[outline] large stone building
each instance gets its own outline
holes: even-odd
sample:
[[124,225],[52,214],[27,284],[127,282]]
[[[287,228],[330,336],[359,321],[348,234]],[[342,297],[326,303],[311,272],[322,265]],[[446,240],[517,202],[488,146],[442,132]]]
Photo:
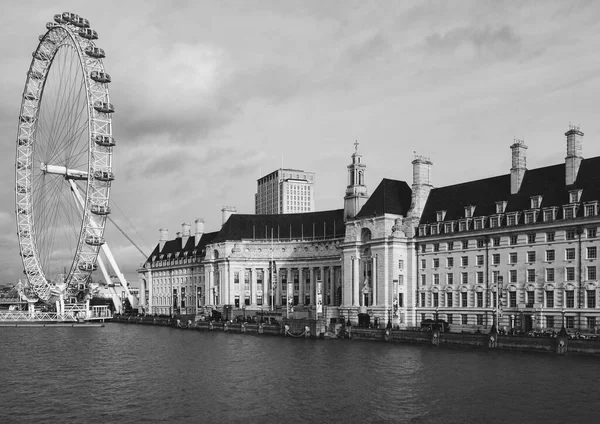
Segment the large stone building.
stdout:
[[430,178],[432,165],[430,159],[418,156],[412,161],[413,180],[410,186],[404,181],[383,179],[370,196],[364,179],[367,169],[356,147],[351,157],[343,209],[291,214],[225,215],[221,230],[204,234],[202,221],[197,221],[194,235],[185,223],[180,234],[171,241],[163,230],[160,241],[140,271],[142,302],[150,313],[184,312],[202,314],[230,307],[248,314],[269,310],[293,317],[340,319],[366,324],[417,326],[425,319],[446,319],[456,331],[489,328],[493,323],[512,328],[560,328],[563,322],[569,328],[594,332],[598,316],[598,239],[600,187],[600,158],[582,159],[582,133],[577,127],[568,130],[566,163],[530,170],[526,168],[527,145],[517,139],[512,146],[512,167],[509,174],[435,189]]
[[255,195],[255,211],[256,215],[313,212],[315,209],[314,187],[315,177],[314,173],[296,169],[284,169],[280,168],[257,180],[257,192]]

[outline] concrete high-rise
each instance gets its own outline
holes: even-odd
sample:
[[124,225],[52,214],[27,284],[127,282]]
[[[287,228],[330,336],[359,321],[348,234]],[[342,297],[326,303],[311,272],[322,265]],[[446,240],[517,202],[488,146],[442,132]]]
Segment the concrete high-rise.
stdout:
[[280,168],[257,180],[257,192],[255,195],[255,214],[278,214],[312,212],[315,210],[314,191],[314,173],[296,169],[288,169]]

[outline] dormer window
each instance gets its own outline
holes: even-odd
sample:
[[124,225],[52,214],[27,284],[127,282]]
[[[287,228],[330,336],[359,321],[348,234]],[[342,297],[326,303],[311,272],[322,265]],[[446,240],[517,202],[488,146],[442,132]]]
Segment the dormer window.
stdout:
[[163,260],[164,258],[164,254],[161,254],[159,257],[160,260]]
[[536,220],[538,212],[536,211],[529,211],[525,212],[525,224],[531,224],[536,222]]
[[496,212],[497,214],[501,214],[504,213],[506,206],[507,202],[505,201],[498,201],[500,202],[496,202]]
[[484,228],[485,226],[485,224],[486,218],[482,217],[480,218],[475,219],[474,224],[475,230],[480,230]]
[[437,211],[436,216],[437,214],[437,221],[440,222],[444,220],[446,214],[446,210],[440,210],[442,211]]
[[433,235],[437,235],[439,231],[438,232],[439,224],[432,224],[430,227],[430,234]]
[[543,221],[546,222],[551,222],[555,220],[556,218],[556,208],[552,207],[554,208],[545,208],[543,211]]
[[167,259],[170,259],[172,255],[173,254],[169,253],[167,255]]
[[473,217],[474,209],[475,211],[475,206],[471,205],[464,207],[465,213],[465,218],[471,218]]
[[584,206],[584,213],[586,217],[593,216],[597,215],[597,203],[599,202],[593,202],[591,203],[586,203]]
[[507,226],[513,226],[518,224],[519,213],[517,212],[512,212],[514,213],[507,214]]
[[469,225],[470,219],[462,219],[464,220],[460,220],[458,226],[459,231],[466,231],[469,229]]
[[150,261],[155,262],[157,258],[156,256],[152,256],[152,260]]
[[452,233],[454,230],[454,222],[451,221],[451,222],[444,223],[444,232],[447,233]]
[[501,218],[500,216],[494,216],[490,217],[490,226],[491,228],[495,228],[500,226]]
[[178,258],[180,254],[180,252],[176,252],[175,254],[175,258]]
[[424,225],[419,227],[419,236],[425,236],[426,234],[426,227]]
[[575,216],[577,207],[573,205],[568,205],[570,206],[564,206],[563,209],[563,219],[573,219]]
[[569,203],[579,203],[581,197],[582,191],[583,190],[573,190],[569,192]]
[[533,196],[530,198],[531,204],[531,209],[538,209],[541,207],[542,197],[541,195],[536,195],[538,196]]

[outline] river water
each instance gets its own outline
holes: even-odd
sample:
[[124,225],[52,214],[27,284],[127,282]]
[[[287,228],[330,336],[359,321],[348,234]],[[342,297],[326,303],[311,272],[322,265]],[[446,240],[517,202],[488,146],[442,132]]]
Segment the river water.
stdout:
[[103,328],[42,328],[0,327],[0,423],[60,422],[65,423],[297,423],[312,422],[345,423],[600,423],[600,392],[597,388],[600,375],[600,358],[452,349],[362,341],[312,340],[214,332],[183,331],[165,327],[109,323]]

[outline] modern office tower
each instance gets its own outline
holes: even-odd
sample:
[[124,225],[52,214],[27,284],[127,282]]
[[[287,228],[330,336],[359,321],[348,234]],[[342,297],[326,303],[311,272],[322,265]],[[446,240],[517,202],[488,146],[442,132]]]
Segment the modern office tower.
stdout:
[[314,173],[296,169],[286,169],[280,168],[257,180],[257,192],[255,195],[255,214],[279,214],[313,212],[315,209],[314,194]]

